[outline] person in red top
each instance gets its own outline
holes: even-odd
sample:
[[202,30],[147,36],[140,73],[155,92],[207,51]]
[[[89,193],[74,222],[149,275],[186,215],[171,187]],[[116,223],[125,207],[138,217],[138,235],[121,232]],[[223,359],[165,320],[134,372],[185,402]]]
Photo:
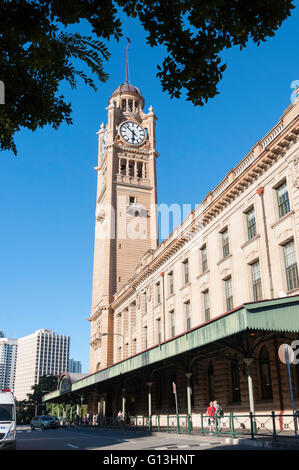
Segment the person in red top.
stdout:
[[216,410],[214,406],[213,407],[213,402],[210,402],[209,406],[207,409],[208,422],[209,424],[211,435],[213,430],[214,433],[215,423],[215,414]]

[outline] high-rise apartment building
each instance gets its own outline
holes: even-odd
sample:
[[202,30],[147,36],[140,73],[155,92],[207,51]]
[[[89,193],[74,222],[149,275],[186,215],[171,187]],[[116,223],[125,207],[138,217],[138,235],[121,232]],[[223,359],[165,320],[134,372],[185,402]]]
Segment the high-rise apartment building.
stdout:
[[27,398],[26,394],[31,393],[31,387],[37,384],[40,376],[49,375],[58,375],[68,370],[69,353],[70,337],[55,333],[51,330],[41,329],[34,333],[18,340],[18,354],[16,370],[15,393],[17,400],[22,400]]
[[0,331],[0,390],[8,388],[14,391],[15,383],[15,377],[17,356],[18,340],[16,339],[6,338],[2,331]]
[[80,361],[75,361],[72,357],[71,359],[70,357],[69,362],[68,372],[73,373],[81,373],[82,369],[82,366]]

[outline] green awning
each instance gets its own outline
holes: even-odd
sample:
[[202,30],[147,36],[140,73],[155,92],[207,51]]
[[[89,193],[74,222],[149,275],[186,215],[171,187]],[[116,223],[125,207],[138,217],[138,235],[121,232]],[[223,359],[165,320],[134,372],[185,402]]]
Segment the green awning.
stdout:
[[[280,299],[271,300],[245,304],[231,312],[220,316],[186,333],[165,342],[142,353],[136,355],[99,372],[90,375],[72,384],[71,391],[75,392],[117,376],[122,375],[152,364],[165,360],[183,353],[217,341],[230,336],[235,335],[246,330],[256,330],[288,332],[299,332],[299,296],[293,296]],[[43,401],[53,400],[61,395],[58,390],[49,394],[44,396]]]

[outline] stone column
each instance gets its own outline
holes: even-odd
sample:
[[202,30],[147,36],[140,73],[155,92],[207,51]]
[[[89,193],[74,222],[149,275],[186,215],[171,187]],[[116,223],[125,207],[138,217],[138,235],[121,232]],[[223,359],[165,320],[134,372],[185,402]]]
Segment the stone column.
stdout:
[[122,409],[123,419],[125,419],[126,406],[126,402],[125,393],[126,389],[124,388],[122,388]]
[[106,394],[103,399],[103,402],[102,413],[104,419],[106,416]]
[[148,390],[148,413],[149,419],[151,418],[152,414],[152,390],[151,392],[153,382],[147,382]]
[[253,360],[253,358],[244,358],[243,360],[247,367],[248,384],[249,400],[250,408],[250,412],[255,413],[254,395],[253,388],[252,374],[251,367]]
[[192,391],[190,381],[192,374],[193,373],[185,373],[185,375],[187,379],[187,412],[190,417],[192,412],[191,403],[191,399]]

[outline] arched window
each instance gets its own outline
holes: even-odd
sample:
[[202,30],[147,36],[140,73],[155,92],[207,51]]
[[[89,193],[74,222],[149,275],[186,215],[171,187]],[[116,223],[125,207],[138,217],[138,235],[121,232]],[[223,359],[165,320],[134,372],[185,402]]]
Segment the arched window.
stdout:
[[272,385],[271,376],[270,365],[269,354],[267,349],[265,345],[261,350],[259,356],[260,375],[261,377],[261,385],[262,399],[271,399],[273,398],[272,393]]
[[235,402],[240,402],[241,400],[240,387],[240,377],[238,363],[237,356],[235,355],[231,363],[231,371],[232,391],[232,401]]
[[98,362],[96,367],[96,371],[99,371],[101,367],[101,362]]
[[213,401],[215,399],[214,390],[214,371],[212,362],[210,362],[208,368],[208,385],[209,401]]

